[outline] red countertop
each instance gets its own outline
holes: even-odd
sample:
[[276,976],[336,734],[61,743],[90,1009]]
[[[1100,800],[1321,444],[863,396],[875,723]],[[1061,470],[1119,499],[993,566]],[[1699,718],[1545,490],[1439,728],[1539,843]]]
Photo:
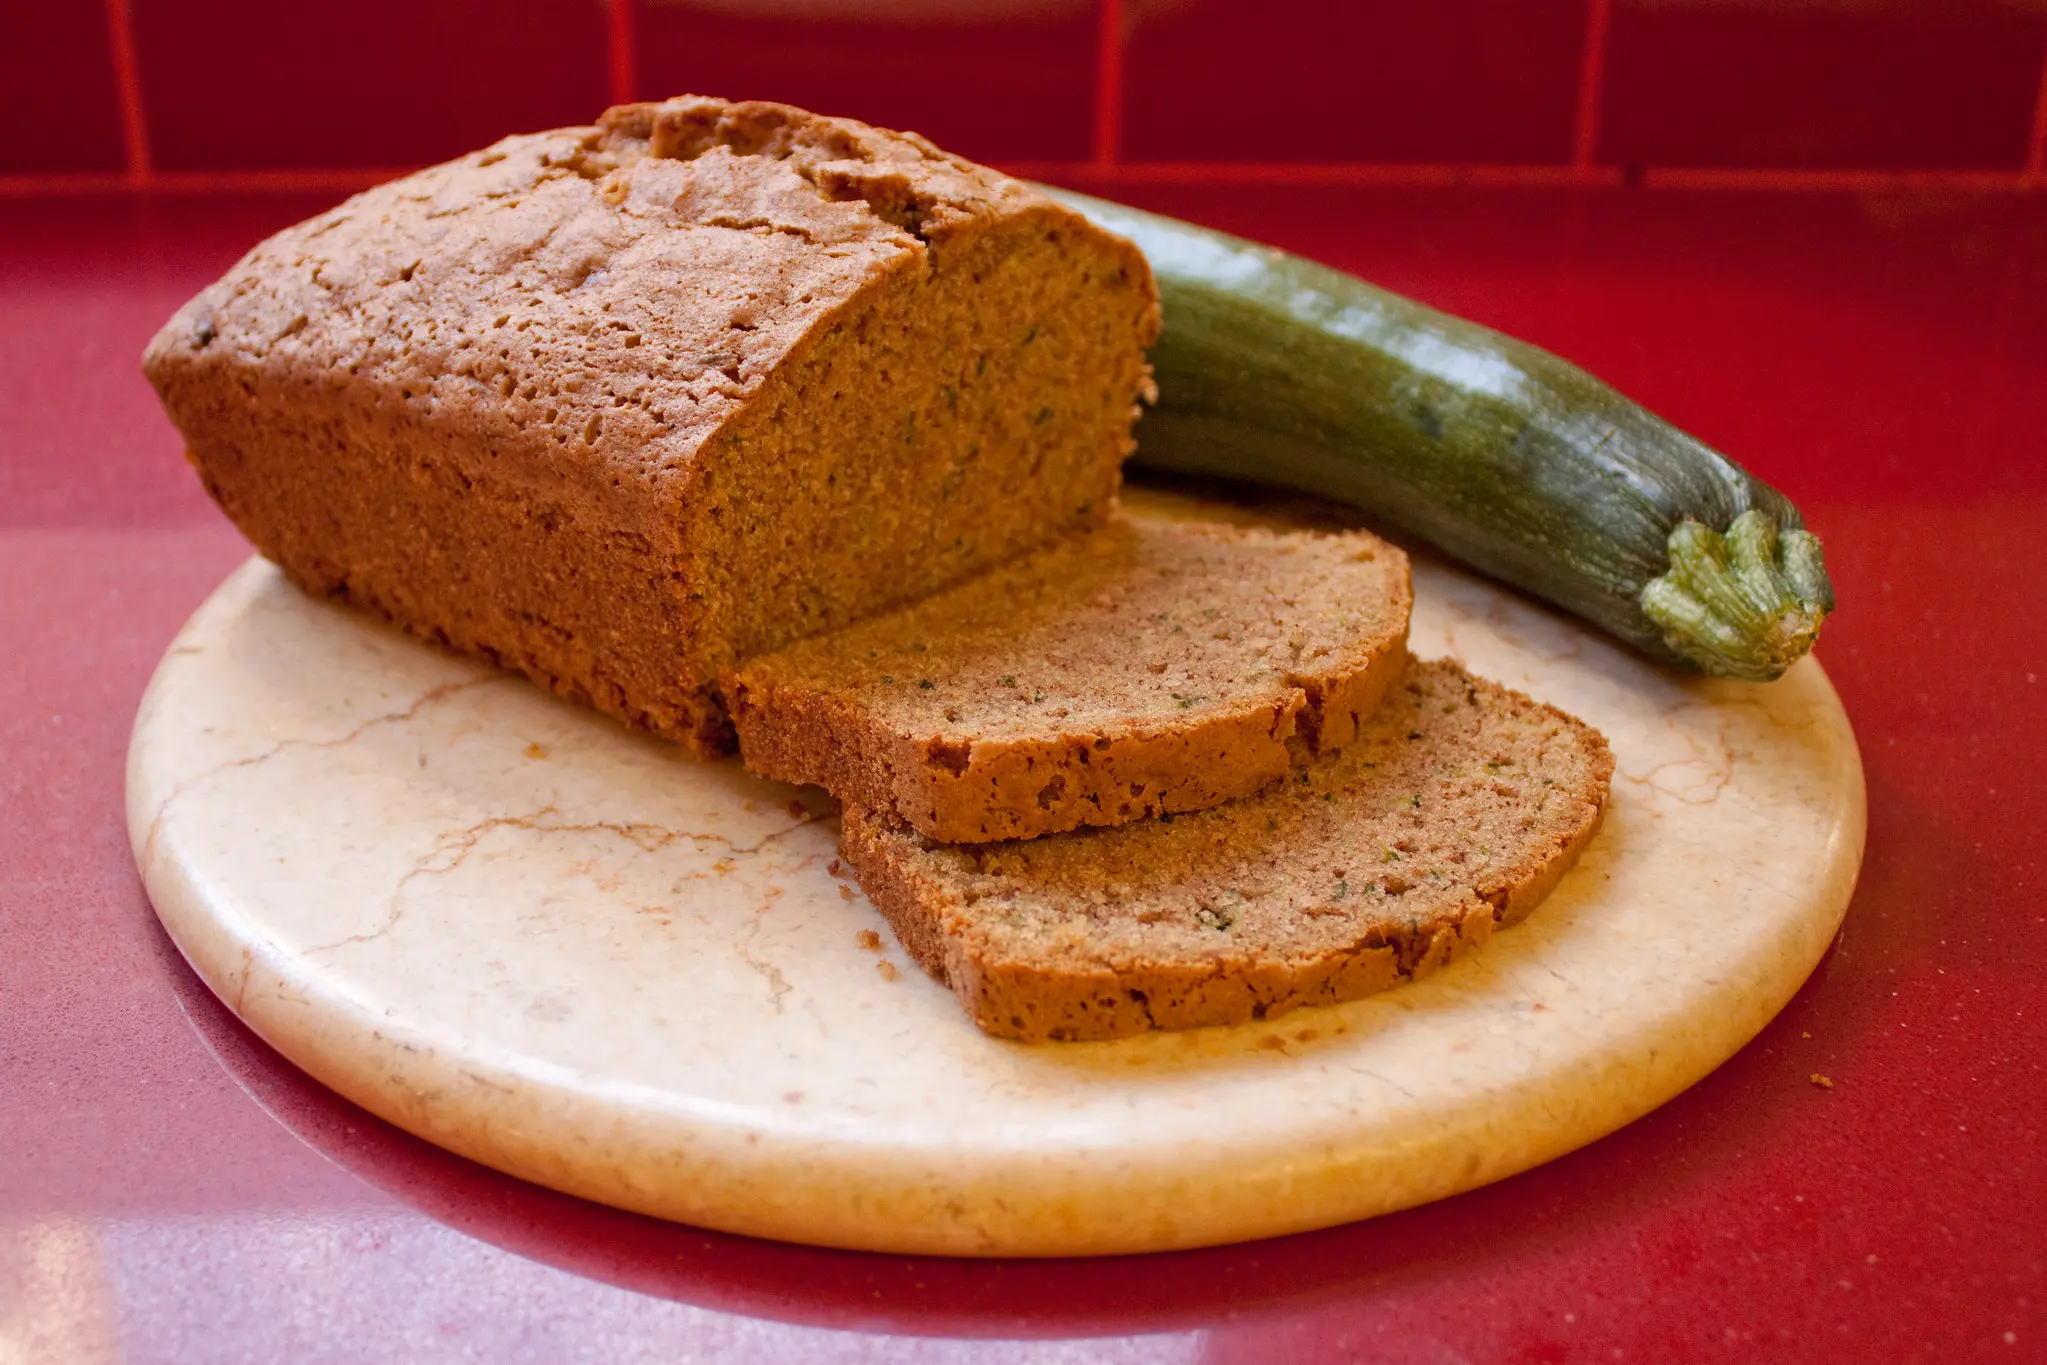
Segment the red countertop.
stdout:
[[2047,1361],[2047,864],[2047,197],[1540,189],[1150,190],[1127,197],[1303,251],[1561,351],[1742,460],[1792,495],[1825,539],[1842,606],[1819,650],[1858,729],[1870,787],[1869,853],[1843,932],[1801,994],[1747,1049],[1673,1103],[1589,1148],[1491,1188],[1365,1224],[1236,1248],[1107,1262],[953,1262],[818,1251],[663,1225],[519,1184],[426,1146],[324,1092],[258,1043],[199,986],[155,923],[130,860],[122,812],[123,749],[141,688],[179,623],[246,551],[191,480],[135,362],[154,326],[258,237],[322,205],[278,196],[0,201],[0,1248],[0,1361],[697,1360],[1038,1362],[1801,1360]]

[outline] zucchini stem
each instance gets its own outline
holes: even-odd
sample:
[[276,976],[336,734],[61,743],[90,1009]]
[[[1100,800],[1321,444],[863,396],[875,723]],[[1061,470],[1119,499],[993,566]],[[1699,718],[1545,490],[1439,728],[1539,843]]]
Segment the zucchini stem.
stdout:
[[1834,597],[1818,539],[1804,529],[1781,532],[1774,517],[1753,508],[1737,516],[1723,535],[1691,518],[1680,523],[1667,538],[1670,570],[1646,583],[1637,600],[1645,615],[1659,628],[1666,646],[1710,675],[1757,681],[1774,680],[1812,648],[1825,617],[1834,609]]

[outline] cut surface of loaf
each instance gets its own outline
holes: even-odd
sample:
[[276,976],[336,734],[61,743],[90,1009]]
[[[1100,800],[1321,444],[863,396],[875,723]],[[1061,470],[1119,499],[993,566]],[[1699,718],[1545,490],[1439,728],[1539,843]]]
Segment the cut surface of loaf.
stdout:
[[1604,738],[1572,717],[1442,662],[1413,664],[1357,738],[1339,753],[1252,796],[1195,814],[990,846],[936,844],[894,818],[852,806],[844,811],[842,853],[911,956],[954,990],[974,1021],[988,1033],[1028,1041],[1098,1039],[1267,1018],[1299,1006],[1348,1001],[1430,972],[1523,916],[1549,892],[1597,830],[1613,766]]
[[264,242],[172,318],[143,361],[208,490],[255,544],[301,586],[375,609],[413,632],[523,672],[557,692],[709,753],[731,744],[714,681],[721,665],[928,594],[1105,516],[1113,504],[1159,313],[1141,253],[1020,182],[942,152],[921,139],[772,103],[688,98],[611,109],[597,125],[525,135],[371,190]]
[[1405,553],[1367,533],[1285,532],[1126,516],[913,606],[794,646],[726,672],[723,685],[747,766],[770,778],[823,785],[844,801],[896,817],[931,838],[957,843],[1012,839],[1204,808],[1255,791],[1291,768],[1347,743],[1401,673],[1412,593]]

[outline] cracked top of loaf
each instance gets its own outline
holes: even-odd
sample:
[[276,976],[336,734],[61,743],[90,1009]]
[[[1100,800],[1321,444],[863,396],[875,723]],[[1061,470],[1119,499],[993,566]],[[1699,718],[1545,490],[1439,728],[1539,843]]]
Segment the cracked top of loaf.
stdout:
[[177,368],[286,366],[379,385],[424,416],[477,424],[485,438],[546,429],[561,448],[558,474],[586,464],[658,475],[678,469],[820,322],[882,272],[928,267],[930,253],[975,221],[1032,210],[1066,213],[1027,185],[939,150],[920,137],[775,104],[686,96],[612,108],[594,125],[507,137],[492,146],[365,192],[264,242],[176,314],[151,344],[144,367],[173,400]]

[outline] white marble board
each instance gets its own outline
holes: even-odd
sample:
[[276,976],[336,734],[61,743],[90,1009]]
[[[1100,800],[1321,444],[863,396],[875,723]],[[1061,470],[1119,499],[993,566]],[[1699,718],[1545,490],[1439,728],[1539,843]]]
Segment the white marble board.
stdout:
[[1676,679],[1563,618],[1452,570],[1418,564],[1413,645],[1562,706],[1606,731],[1619,761],[1612,803],[1600,836],[1547,904],[1471,958],[1383,996],[1233,1028],[1037,1048],[988,1039],[904,956],[855,885],[832,874],[836,821],[823,798],[704,763],[346,610],[302,597],[262,561],[250,561],[197,612],[162,662],[138,714],[129,761],[128,811],[137,860],[163,924],[207,984],[268,1043],[326,1085],[418,1136],[527,1180],[665,1218],[765,1237],[904,1253],[1068,1256],[1191,1247],[1317,1228],[1417,1204],[1505,1177],[1595,1139],[1679,1093],[1750,1039],[1807,978],[1840,922],[1859,866],[1865,826],[1861,765],[1849,724],[1818,662],[1767,686]]

